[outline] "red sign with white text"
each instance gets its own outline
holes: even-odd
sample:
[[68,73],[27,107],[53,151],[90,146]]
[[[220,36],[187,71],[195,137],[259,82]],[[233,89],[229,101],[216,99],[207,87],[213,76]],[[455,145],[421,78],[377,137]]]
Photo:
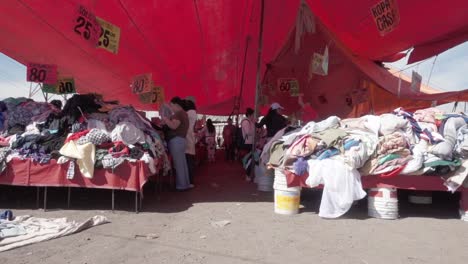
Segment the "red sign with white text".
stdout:
[[33,82],[49,84],[55,84],[57,81],[57,65],[44,64],[34,63],[28,63],[27,66],[27,81],[29,82]]

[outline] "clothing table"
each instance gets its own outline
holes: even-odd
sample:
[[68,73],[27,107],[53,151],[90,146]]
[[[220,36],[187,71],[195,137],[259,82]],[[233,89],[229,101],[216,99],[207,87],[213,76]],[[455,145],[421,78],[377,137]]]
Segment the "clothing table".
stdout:
[[[443,176],[416,175],[397,175],[390,177],[382,177],[378,175],[361,176],[362,187],[365,189],[380,187],[385,188],[392,188],[409,190],[426,191],[448,191],[447,187],[444,185],[445,179]],[[290,187],[302,185],[305,189],[310,187],[305,186],[305,179],[292,173],[288,172],[286,175],[289,182],[294,183],[288,186]],[[460,206],[463,211],[468,204],[468,188],[464,186],[460,186],[456,191],[461,193]],[[321,188],[324,186],[320,186],[316,188]]]
[[73,187],[87,188],[112,189],[112,211],[114,208],[114,190],[123,190],[135,192],[135,200],[136,210],[138,213],[138,198],[142,203],[142,196],[141,194],[143,186],[149,179],[152,175],[147,165],[142,161],[130,162],[126,161],[113,170],[109,169],[95,169],[93,179],[85,178],[80,172],[77,165],[75,168],[75,174],[73,179],[67,179],[67,171],[69,166],[69,162],[62,164],[57,164],[56,160],[51,160],[50,163],[44,164],[37,163],[30,159],[23,160],[15,158],[8,163],[6,168],[0,175],[0,184],[5,185],[39,187],[44,187],[44,209],[46,209],[47,195],[47,187],[69,187],[68,198],[68,205],[70,202],[70,188]]

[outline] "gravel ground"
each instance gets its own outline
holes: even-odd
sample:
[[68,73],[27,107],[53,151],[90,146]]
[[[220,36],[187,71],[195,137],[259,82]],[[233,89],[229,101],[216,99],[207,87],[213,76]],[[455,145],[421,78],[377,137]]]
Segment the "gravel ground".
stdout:
[[[429,206],[407,204],[407,192],[400,192],[400,220],[380,220],[367,217],[365,198],[357,204],[343,218],[332,220],[321,219],[317,215],[321,192],[312,190],[303,191],[301,213],[293,216],[276,215],[273,211],[273,194],[256,191],[256,185],[244,181],[240,165],[221,162],[214,165],[205,165],[199,169],[195,189],[187,192],[164,192],[158,195],[150,190],[145,194],[143,213],[135,214],[132,209],[134,196],[127,192],[118,192],[116,196],[117,209],[113,214],[110,210],[110,190],[74,190],[72,194],[72,210],[60,209],[66,206],[66,192],[61,189],[51,189],[49,193],[50,211],[32,210],[35,205],[35,189],[1,187],[0,192],[0,208],[13,208],[15,215],[28,214],[41,217],[68,217],[75,220],[81,220],[96,215],[105,215],[111,223],[92,228],[77,234],[0,253],[0,263],[73,263],[90,264],[141,263],[363,263],[468,263],[468,223],[458,219],[458,196],[440,192],[434,195],[434,203]],[[213,226],[213,222],[226,220],[230,223],[222,227]]]

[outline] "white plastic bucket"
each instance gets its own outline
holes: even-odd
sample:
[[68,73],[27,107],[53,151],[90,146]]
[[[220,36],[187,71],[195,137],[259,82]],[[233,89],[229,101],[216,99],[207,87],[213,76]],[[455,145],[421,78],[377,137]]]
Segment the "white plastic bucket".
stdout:
[[300,190],[290,191],[276,190],[276,188],[274,194],[275,210],[274,208],[275,213],[285,215],[289,215],[298,214],[299,210],[300,200]]
[[263,176],[258,179],[257,188],[260,191],[267,192],[271,192],[274,190],[273,187],[273,182],[274,178],[269,176]]
[[398,211],[398,207],[397,190],[394,188],[374,188],[369,190],[368,197],[368,216],[381,219],[397,219],[399,216]]
[[266,169],[264,167],[260,166],[256,166],[255,169],[255,177],[257,185],[257,189],[260,191],[268,192],[272,192],[273,190],[274,177],[268,174]]
[[273,187],[275,190],[290,191],[300,191],[301,189],[301,187],[294,187],[288,188],[287,186],[287,182],[286,175],[280,170],[275,170],[274,176],[275,174],[274,180]]

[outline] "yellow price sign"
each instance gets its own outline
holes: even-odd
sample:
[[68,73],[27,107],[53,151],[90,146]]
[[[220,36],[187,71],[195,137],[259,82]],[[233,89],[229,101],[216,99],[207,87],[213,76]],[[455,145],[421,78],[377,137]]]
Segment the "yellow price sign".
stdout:
[[159,86],[155,87],[157,97],[156,102],[158,105],[162,105],[165,101],[165,95],[163,87]]
[[76,89],[74,79],[72,78],[62,78],[58,79],[57,83],[53,85],[44,84],[42,88],[43,92],[47,93],[60,94],[69,94],[76,93]]
[[157,94],[154,88],[153,87],[153,91],[139,94],[139,99],[141,103],[146,104],[152,104],[156,103],[157,99]]
[[120,28],[102,19],[103,18],[96,17],[98,23],[100,24],[101,28],[101,32],[100,37],[98,43],[98,48],[102,48],[112,53],[117,54],[118,52],[120,37]]
[[153,83],[152,78],[152,74],[148,73],[150,74],[144,74],[135,76],[132,81],[131,87],[132,89],[132,93],[137,94],[145,93],[147,92],[151,92],[152,87]]
[[300,91],[299,88],[299,84],[297,79],[293,78],[279,78],[278,81],[278,89],[281,93],[282,92],[290,93],[291,96],[298,96]]

